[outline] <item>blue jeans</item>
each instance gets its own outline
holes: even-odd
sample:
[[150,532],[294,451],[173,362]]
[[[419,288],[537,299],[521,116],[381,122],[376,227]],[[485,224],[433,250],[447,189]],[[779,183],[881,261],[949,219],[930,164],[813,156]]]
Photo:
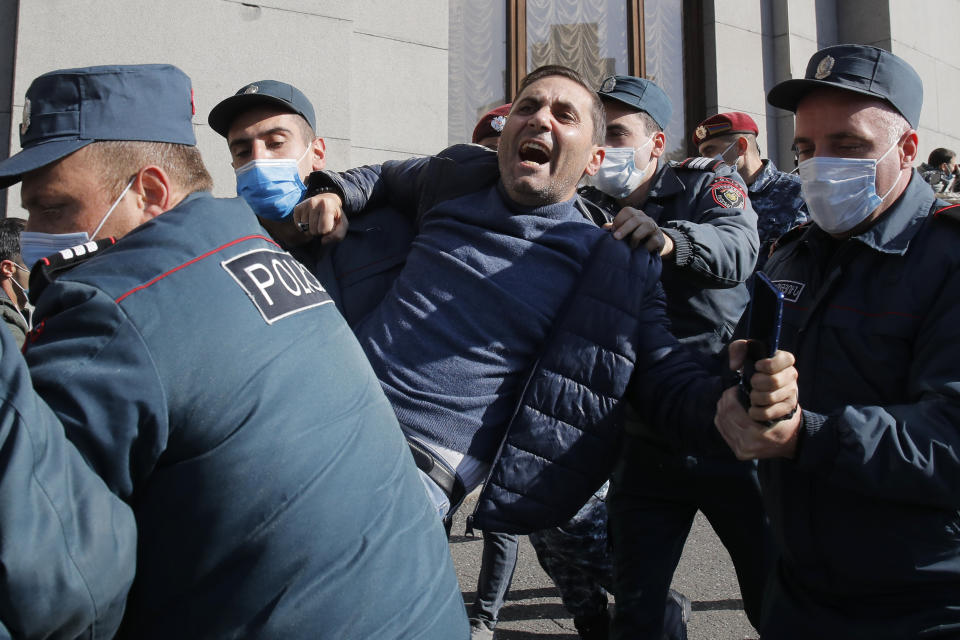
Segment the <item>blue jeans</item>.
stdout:
[[483,547],[480,572],[478,577],[477,594],[470,611],[470,619],[475,620],[482,620],[490,630],[496,625],[499,613],[509,589],[517,562],[519,539],[518,535],[483,531]]

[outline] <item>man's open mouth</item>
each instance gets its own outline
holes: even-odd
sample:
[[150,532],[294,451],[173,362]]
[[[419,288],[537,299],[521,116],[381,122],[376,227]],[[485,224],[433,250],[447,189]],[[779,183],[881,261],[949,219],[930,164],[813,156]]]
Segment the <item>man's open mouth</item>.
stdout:
[[548,146],[541,142],[534,140],[521,143],[518,153],[519,157],[522,162],[531,162],[540,165],[550,162],[550,150]]

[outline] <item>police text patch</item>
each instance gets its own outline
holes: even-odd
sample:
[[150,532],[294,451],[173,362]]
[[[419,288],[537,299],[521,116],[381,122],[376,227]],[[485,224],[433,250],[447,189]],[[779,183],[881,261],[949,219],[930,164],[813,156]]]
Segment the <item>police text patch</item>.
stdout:
[[261,249],[242,254],[221,263],[223,267],[241,287],[257,308],[267,323],[271,324],[280,319],[311,308],[332,302],[331,298],[314,275],[288,253],[265,249]]
[[781,291],[784,295],[784,300],[791,302],[797,302],[806,284],[788,280],[778,280],[773,282]]
[[711,187],[711,193],[715,202],[722,207],[727,208],[742,208],[746,200],[746,196],[741,187],[734,181],[723,178],[716,179]]

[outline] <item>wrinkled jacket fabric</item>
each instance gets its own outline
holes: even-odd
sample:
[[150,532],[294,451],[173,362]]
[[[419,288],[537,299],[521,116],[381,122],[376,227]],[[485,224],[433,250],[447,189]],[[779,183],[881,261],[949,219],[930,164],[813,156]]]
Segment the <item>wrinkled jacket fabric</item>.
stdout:
[[[662,283],[667,295],[667,311],[674,333],[684,343],[706,354],[717,355],[728,343],[749,299],[746,283],[754,268],[758,253],[757,217],[746,196],[746,187],[737,171],[721,162],[706,158],[692,158],[680,163],[663,163],[659,165],[646,200],[641,208],[675,242],[674,254],[663,264]],[[621,207],[613,200],[593,188],[582,190],[583,195],[615,215]],[[740,204],[724,200],[723,193],[740,194]]]
[[958,208],[939,201],[916,171],[905,192],[870,230],[844,241],[834,240],[813,223],[793,231],[780,240],[766,270],[786,296],[780,347],[796,354],[803,422],[794,459],[761,460],[759,471],[766,507],[782,553],[763,633],[773,638],[832,637],[908,638],[939,630],[946,638],[960,635],[960,413],[960,265]]
[[117,244],[63,274],[41,291],[26,354],[35,386],[60,419],[68,437],[110,489],[133,508],[139,537],[135,576],[120,638],[467,638],[469,628],[442,529],[424,495],[418,474],[390,407],[357,342],[325,291],[266,235],[245,203],[198,193],[122,238]]
[[[621,400],[626,396],[635,364],[643,368],[645,375],[630,390],[635,402],[659,424],[703,424],[705,410],[712,414],[710,402],[680,402],[678,390],[713,384],[667,330],[662,292],[658,282],[660,259],[643,251],[631,252],[627,244],[608,235],[598,242],[574,291],[564,305],[530,373],[478,501],[472,521],[479,528],[510,533],[525,533],[566,522],[603,483],[614,464],[622,432]],[[310,188],[329,188],[341,196],[348,215],[386,202],[419,218],[439,202],[472,193],[499,180],[496,154],[473,144],[450,147],[437,156],[355,169],[342,173],[322,172],[311,175]],[[588,218],[602,223],[603,213],[582,200],[577,204]]]
[[0,638],[112,639],[123,615],[125,599],[135,574],[137,531],[132,510],[107,488],[65,436],[61,423],[47,405],[34,392],[26,364],[9,332],[0,328],[0,446],[4,452],[0,476],[0,592]]

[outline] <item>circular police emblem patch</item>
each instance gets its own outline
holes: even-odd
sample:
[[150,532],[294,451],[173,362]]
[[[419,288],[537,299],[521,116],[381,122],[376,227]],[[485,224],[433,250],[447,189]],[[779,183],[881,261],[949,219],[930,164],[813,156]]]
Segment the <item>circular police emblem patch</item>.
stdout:
[[705,127],[701,125],[696,128],[695,132],[695,136],[697,140],[702,140],[707,136],[707,131]]
[[254,84],[247,87],[246,87],[243,93],[246,94],[253,94],[258,92],[259,91],[259,87]]
[[605,79],[601,85],[600,92],[604,93],[608,93],[614,90],[616,86],[616,79],[614,76],[610,76]]
[[711,194],[715,202],[720,206],[726,208],[742,208],[746,200],[746,196],[741,186],[731,180],[725,179],[717,179],[711,187]]
[[815,74],[815,79],[821,80],[829,76],[835,64],[835,60],[831,55],[827,55],[818,64]]
[[29,99],[25,99],[23,110],[22,119],[19,130],[21,136],[25,135],[30,125],[31,119],[31,103]]
[[506,121],[506,116],[500,115],[491,119],[490,125],[493,130],[498,132],[502,132]]

